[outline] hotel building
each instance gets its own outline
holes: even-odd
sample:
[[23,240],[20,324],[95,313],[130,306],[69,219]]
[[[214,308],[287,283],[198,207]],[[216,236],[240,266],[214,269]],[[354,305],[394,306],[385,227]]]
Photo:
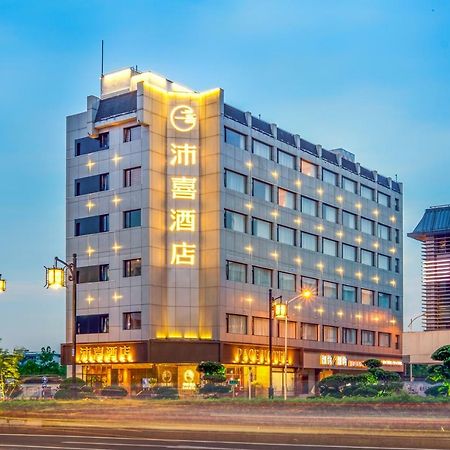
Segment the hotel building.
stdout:
[[[181,392],[191,392],[199,380],[195,368],[201,360],[221,361],[227,368],[227,377],[238,383],[237,389],[247,389],[249,382],[262,392],[267,392],[269,376],[268,341],[268,289],[286,301],[296,296],[303,287],[315,291],[312,301],[296,300],[289,304],[288,337],[288,390],[290,394],[307,393],[320,378],[335,372],[362,371],[362,360],[379,357],[388,370],[401,371],[402,293],[402,184],[355,163],[354,155],[342,149],[327,150],[256,116],[226,104],[221,88],[199,93],[153,73],[125,69],[101,77],[101,97],[88,96],[86,111],[67,118],[67,257],[78,254],[77,361],[79,374],[89,382],[123,385],[133,392],[154,384],[178,387]],[[272,357],[275,393],[281,392],[285,325],[274,320]],[[67,344],[63,344],[63,362],[70,364],[71,305],[69,292],[67,300]]]

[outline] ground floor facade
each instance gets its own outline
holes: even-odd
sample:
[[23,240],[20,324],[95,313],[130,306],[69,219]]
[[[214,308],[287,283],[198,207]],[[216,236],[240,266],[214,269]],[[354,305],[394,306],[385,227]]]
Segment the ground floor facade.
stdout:
[[[236,343],[212,342],[156,341],[89,343],[79,343],[76,350],[77,374],[90,385],[97,388],[116,385],[124,387],[132,395],[160,386],[176,388],[181,396],[194,395],[202,381],[196,369],[200,361],[219,361],[225,366],[227,382],[235,396],[266,396],[270,383],[270,354],[269,347]],[[303,348],[287,348],[287,361],[284,347],[274,346],[272,350],[272,384],[276,395],[282,395],[286,383],[288,395],[293,396],[312,394],[316,383],[325,377],[337,373],[353,373],[364,370],[363,361],[372,356],[382,360],[384,369],[399,372],[403,372],[403,366],[400,356],[392,357],[357,354],[333,353],[321,350],[314,350]],[[64,344],[62,348],[62,362],[67,365],[71,365],[71,344]],[[287,376],[283,376],[285,369]]]

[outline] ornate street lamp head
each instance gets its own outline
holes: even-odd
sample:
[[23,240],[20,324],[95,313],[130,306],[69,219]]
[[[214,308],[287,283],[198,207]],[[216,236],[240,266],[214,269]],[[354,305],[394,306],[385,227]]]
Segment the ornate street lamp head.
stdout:
[[2,278],[2,277],[0,273],[0,292],[5,292],[6,290],[6,280]]
[[56,289],[60,287],[64,287],[66,286],[65,277],[65,269],[54,266],[54,267],[50,268],[46,268],[46,287]]

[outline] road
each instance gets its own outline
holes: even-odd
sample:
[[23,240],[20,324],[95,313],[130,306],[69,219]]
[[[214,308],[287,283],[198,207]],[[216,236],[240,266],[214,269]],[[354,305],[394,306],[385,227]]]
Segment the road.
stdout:
[[341,433],[335,434],[263,433],[181,431],[159,430],[123,429],[114,430],[97,428],[53,427],[31,427],[1,426],[0,431],[0,449],[7,449],[90,450],[118,449],[123,450],[153,449],[246,450],[267,450],[271,449],[290,450],[298,449],[305,450],[408,450],[433,450],[450,449],[450,437],[440,437],[435,433],[425,433],[421,436],[396,435],[383,432],[371,434],[349,434]]

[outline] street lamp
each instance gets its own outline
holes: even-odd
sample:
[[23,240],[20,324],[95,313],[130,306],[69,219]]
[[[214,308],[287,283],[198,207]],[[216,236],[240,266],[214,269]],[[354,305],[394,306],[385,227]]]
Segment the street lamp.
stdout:
[[[72,382],[75,383],[76,373],[76,318],[77,296],[77,254],[72,254],[72,262],[68,263],[55,256],[55,262],[53,267],[49,268],[46,267],[46,282],[45,287],[56,289],[60,287],[66,287],[66,271],[67,273],[67,279],[72,282]],[[58,263],[62,264],[64,267],[58,267]]]
[[5,292],[6,290],[6,280],[2,278],[2,276],[0,273],[0,292]]
[[273,335],[273,319],[274,313],[277,318],[282,314],[283,310],[282,297],[283,296],[279,296],[274,298],[272,294],[272,289],[269,289],[268,295],[269,321],[269,379],[268,398],[272,400],[274,396],[273,379],[272,351]]

